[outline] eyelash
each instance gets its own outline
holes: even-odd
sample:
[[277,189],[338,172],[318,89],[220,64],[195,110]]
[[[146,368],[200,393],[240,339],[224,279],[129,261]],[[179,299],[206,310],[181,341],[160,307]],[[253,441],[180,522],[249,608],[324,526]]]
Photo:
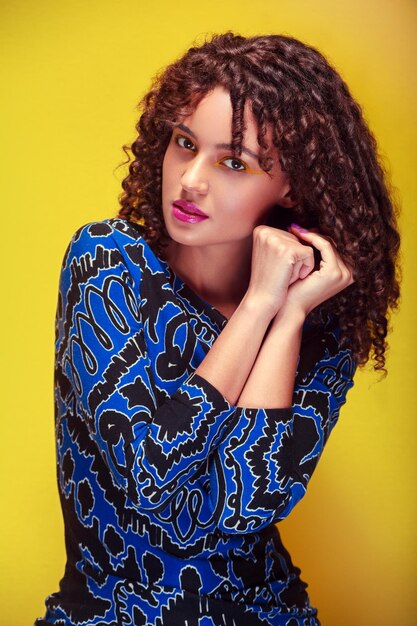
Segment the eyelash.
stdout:
[[[184,136],[180,135],[176,135],[174,138],[175,142],[179,147],[187,150],[196,151],[196,148],[192,141],[188,138]],[[193,147],[183,145],[180,143],[183,139],[184,142],[189,142]]]
[[[226,157],[213,164],[216,166],[223,166],[232,171],[236,172],[240,172],[249,171],[250,169],[244,161],[236,157]],[[182,135],[175,135],[174,140],[175,142],[180,148],[194,152],[196,152],[196,147],[192,141],[188,138]],[[242,167],[238,169],[224,164],[228,161],[237,163]],[[188,146],[184,145],[187,141]]]

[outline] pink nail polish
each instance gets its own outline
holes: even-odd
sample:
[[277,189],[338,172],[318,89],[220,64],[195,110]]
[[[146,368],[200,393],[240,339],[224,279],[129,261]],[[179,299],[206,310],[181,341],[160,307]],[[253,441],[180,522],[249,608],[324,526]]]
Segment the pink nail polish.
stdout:
[[294,223],[293,222],[290,226],[290,228],[293,228],[299,231],[300,232],[309,232],[307,231],[309,230],[305,229],[299,225]]

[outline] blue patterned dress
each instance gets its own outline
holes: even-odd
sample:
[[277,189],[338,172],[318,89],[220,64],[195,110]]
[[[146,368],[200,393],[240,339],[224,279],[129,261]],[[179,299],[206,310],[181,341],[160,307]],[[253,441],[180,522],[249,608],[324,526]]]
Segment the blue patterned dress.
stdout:
[[57,315],[56,370],[56,416],[57,476],[65,526],[67,561],[59,591],[46,598],[46,617],[37,620],[36,625],[165,626],[318,626],[317,611],[310,606],[305,586],[282,543],[275,523],[286,517],[303,495],[353,379],[354,365],[349,351],[339,349],[337,329],[329,322],[324,329],[305,325],[292,409],[246,409],[233,407],[209,382],[194,373],[227,321],[219,312],[192,292],[149,247],[136,227],[118,218],[85,226],[74,235],[63,262]]

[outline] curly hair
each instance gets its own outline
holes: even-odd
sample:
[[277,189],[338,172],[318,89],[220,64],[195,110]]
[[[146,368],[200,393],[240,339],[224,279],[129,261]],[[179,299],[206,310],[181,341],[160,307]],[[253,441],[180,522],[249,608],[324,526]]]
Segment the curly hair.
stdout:
[[232,146],[235,154],[240,154],[244,131],[244,107],[250,106],[257,124],[257,137],[260,148],[260,165],[266,172],[271,168],[266,137],[267,130],[272,129],[272,141],[278,152],[281,165],[289,177],[294,208],[275,212],[277,226],[286,227],[286,220],[299,223],[331,237],[341,257],[353,270],[355,283],[320,306],[312,315],[317,322],[330,313],[338,317],[342,343],[350,348],[357,363],[362,366],[372,356],[374,368],[385,373],[385,354],[389,311],[397,306],[399,295],[397,263],[399,239],[396,223],[396,208],[386,184],[383,168],[378,160],[376,142],[365,122],[360,107],[352,97],[345,82],[319,51],[291,37],[274,35],[247,38],[231,33],[214,36],[202,46],[190,48],[183,57],[165,69],[140,103],[142,113],[136,127],[138,135],[132,145],[128,176],[123,181],[119,216],[132,222],[144,224],[144,236],[152,247],[161,254],[168,237],[163,221],[161,208],[162,162],[174,126],[192,112],[204,96],[218,85],[229,91],[232,105]]

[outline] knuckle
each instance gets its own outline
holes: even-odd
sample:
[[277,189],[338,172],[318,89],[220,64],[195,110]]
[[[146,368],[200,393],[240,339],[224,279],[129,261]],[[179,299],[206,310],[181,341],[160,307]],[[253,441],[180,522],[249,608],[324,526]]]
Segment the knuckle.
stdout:
[[343,275],[341,270],[339,269],[341,268],[335,268],[332,272],[331,276],[333,281],[335,282],[339,282],[343,279]]
[[346,281],[347,285],[349,285],[353,283],[354,281],[353,271],[347,270],[346,275]]
[[254,229],[253,234],[255,237],[259,237],[263,235],[265,233],[266,229],[267,228],[263,225],[257,225]]

